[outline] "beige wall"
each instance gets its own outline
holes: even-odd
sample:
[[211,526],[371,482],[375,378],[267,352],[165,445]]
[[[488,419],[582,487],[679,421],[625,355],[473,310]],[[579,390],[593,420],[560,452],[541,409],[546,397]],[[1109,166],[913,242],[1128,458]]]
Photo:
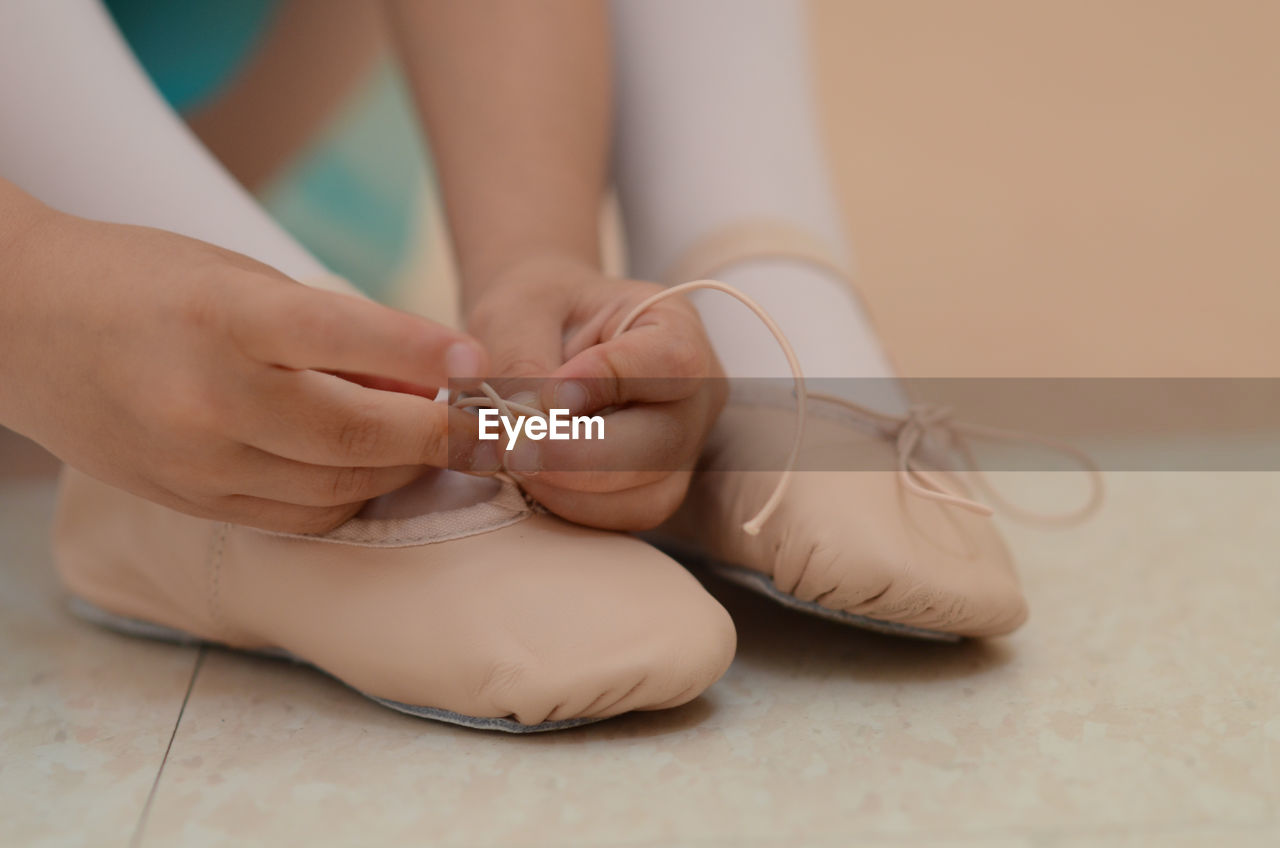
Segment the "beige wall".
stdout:
[[1280,180],[1280,2],[1132,0],[962,0],[813,0],[813,20],[820,89],[837,179],[860,257],[861,281],[889,344],[906,370],[918,375],[1280,375]]

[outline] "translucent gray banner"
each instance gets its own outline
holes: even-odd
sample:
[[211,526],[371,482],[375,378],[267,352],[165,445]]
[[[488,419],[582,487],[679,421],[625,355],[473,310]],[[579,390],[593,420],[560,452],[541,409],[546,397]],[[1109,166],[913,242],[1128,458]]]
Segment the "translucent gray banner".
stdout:
[[[1280,470],[1280,378],[933,378],[925,379],[807,379],[806,427],[793,467],[800,471],[892,471],[908,460],[926,465],[957,465],[967,449],[981,468],[991,471],[1069,470],[1081,466],[1080,450],[1103,470],[1224,471]],[[477,384],[451,386],[450,398],[466,412],[457,415],[449,438],[458,440],[456,455],[467,458],[482,426],[503,464],[518,452],[527,471],[657,472],[705,466],[728,471],[778,471],[789,463],[797,421],[795,385],[787,379],[682,380],[584,381],[576,388],[544,380],[492,381],[488,394]]]

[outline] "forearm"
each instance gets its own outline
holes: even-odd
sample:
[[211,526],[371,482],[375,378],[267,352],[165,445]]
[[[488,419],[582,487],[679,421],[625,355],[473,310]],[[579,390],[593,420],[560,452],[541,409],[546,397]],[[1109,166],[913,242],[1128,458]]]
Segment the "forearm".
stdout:
[[4,401],[8,384],[5,366],[12,352],[7,344],[15,337],[15,328],[21,319],[17,312],[21,296],[17,289],[27,275],[19,260],[27,251],[32,231],[51,210],[12,183],[0,176],[0,424],[4,423]]
[[27,233],[43,215],[52,213],[48,208],[12,183],[0,176],[0,305],[5,302],[2,298],[3,292],[14,285],[17,272],[14,260],[24,241]]
[[60,344],[66,341],[52,332],[47,320],[49,297],[42,283],[47,268],[67,260],[66,253],[52,242],[55,220],[61,215],[0,176],[0,425],[31,436],[28,417],[29,395],[34,384],[44,379],[44,369],[39,355],[41,346]]
[[519,264],[549,258],[599,264],[599,212],[606,179],[610,113],[610,52],[606,9],[598,0],[467,0],[388,0],[396,40],[427,130],[446,206],[466,304],[472,304],[501,273]]

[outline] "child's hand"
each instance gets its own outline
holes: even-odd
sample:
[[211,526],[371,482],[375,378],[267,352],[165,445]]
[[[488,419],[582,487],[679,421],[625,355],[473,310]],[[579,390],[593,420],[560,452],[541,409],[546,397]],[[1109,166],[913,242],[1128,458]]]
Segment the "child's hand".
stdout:
[[[443,385],[448,378],[486,373],[485,355],[479,345],[464,334],[366,300],[307,288],[244,256],[160,230],[85,221],[41,208],[4,247],[5,268],[0,269],[0,420],[46,445],[65,461],[107,482],[189,514],[278,530],[315,533],[338,525],[370,498],[409,483],[427,465],[473,467],[474,419],[416,394],[378,390],[367,385],[406,389]],[[486,443],[487,469],[497,469],[496,453]]]
[[537,392],[540,409],[569,408],[573,414],[591,414],[613,407],[622,407],[606,415],[606,440],[534,441],[522,439],[507,466],[531,495],[555,513],[580,523],[611,529],[632,530],[652,528],[670,516],[683,500],[696,458],[724,402],[724,376],[696,311],[682,298],[665,299],[646,311],[617,340],[610,337],[635,305],[662,288],[656,284],[608,278],[592,267],[567,260],[543,259],[510,270],[489,286],[470,311],[469,327],[490,353],[497,389],[506,397],[521,389],[519,378],[552,378],[528,383]]

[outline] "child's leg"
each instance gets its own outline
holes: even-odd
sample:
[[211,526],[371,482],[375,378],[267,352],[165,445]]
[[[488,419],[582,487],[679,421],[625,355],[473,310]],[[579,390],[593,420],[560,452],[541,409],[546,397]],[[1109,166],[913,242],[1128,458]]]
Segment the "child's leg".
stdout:
[[[802,4],[788,0],[613,0],[618,97],[617,170],[633,274],[642,278],[657,278],[697,241],[743,219],[780,219],[825,241],[848,263],[848,247],[819,137],[810,87],[808,46]],[[796,261],[771,259],[739,263],[717,275],[754,297],[777,319],[795,346],[808,375],[832,377],[885,377],[893,375],[865,314],[838,275]],[[730,376],[786,376],[786,364],[755,321],[745,321],[739,306],[713,294],[695,300]]]
[[11,0],[0,5],[0,173],[46,203],[66,212],[94,219],[159,227],[194,237],[249,255],[294,277],[313,280],[325,274],[324,268],[274,222],[206,150],[156,92],[98,0]]

